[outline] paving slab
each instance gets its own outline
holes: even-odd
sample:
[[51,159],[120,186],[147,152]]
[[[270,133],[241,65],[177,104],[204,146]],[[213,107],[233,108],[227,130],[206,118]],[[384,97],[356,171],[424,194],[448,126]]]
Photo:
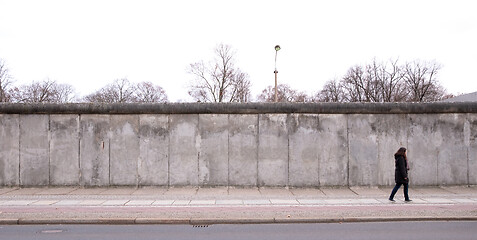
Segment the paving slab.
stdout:
[[70,193],[78,189],[79,188],[73,187],[60,187],[58,188],[51,188],[45,189],[42,191],[35,193],[37,195],[65,195]]
[[462,203],[477,203],[477,201],[473,199],[467,198],[453,198],[451,199],[453,202]]
[[107,190],[107,188],[79,188],[69,193],[69,195],[98,195]]
[[105,202],[107,201],[105,200],[83,200],[85,201],[81,201],[79,205],[84,206],[100,206]]
[[229,191],[229,196],[234,197],[261,197],[261,194],[258,188],[238,188],[230,187],[228,191]]
[[215,205],[216,203],[216,201],[214,200],[191,200],[190,203],[190,205]]
[[297,199],[298,202],[303,205],[321,205],[325,203],[324,200],[320,199]]
[[272,203],[269,200],[259,199],[255,200],[243,200],[244,204],[247,205],[269,205]]
[[182,188],[170,188],[163,194],[166,196],[193,196],[197,194],[198,188],[180,187]]
[[388,195],[390,194],[390,190],[388,194],[388,192],[378,188],[362,187],[351,187],[350,189],[355,193],[360,196],[379,196]]
[[110,188],[103,192],[101,192],[101,195],[131,195],[137,190],[134,188]]
[[432,204],[449,204],[456,203],[451,200],[452,199],[441,198],[421,198],[425,201]]
[[188,200],[177,200],[173,202],[173,205],[190,205],[188,204],[192,201]]
[[451,186],[447,187],[440,187],[443,189],[447,191],[451,192],[455,194],[470,195],[477,195],[477,187],[473,186],[469,187],[465,186]]
[[140,188],[133,192],[132,195],[143,195],[158,196],[162,196],[168,189],[164,187],[143,187],[145,188]]
[[244,205],[243,200],[216,200],[216,204],[219,205]]
[[301,188],[293,188],[289,190],[294,196],[307,197],[323,197],[326,195],[319,189]]
[[127,201],[126,206],[148,206],[153,205],[151,204],[155,201],[153,200],[132,200],[128,202]]
[[331,197],[340,197],[353,196],[357,196],[356,193],[355,193],[348,188],[321,188],[321,190],[326,196]]
[[175,200],[157,200],[153,202],[152,205],[155,206],[169,206],[173,204]]
[[61,200],[57,202],[52,205],[63,206],[73,206],[78,205],[80,204],[82,200]]
[[26,206],[31,204],[39,200],[15,200],[11,201],[6,201],[0,204],[3,206]]
[[259,188],[259,191],[263,197],[275,196],[286,197],[292,197],[294,196],[292,192],[288,189],[284,188]]
[[0,188],[0,195],[13,191],[20,189],[18,188]]
[[451,192],[439,187],[411,187],[409,190],[409,194],[411,194],[411,192],[415,195],[429,195],[433,196],[442,195],[451,195],[455,194]]
[[8,192],[2,195],[8,196],[15,195],[33,195],[37,193],[45,190],[45,188],[20,188],[13,191]]
[[336,205],[345,205],[354,204],[358,204],[360,203],[359,199],[324,199],[325,204]]
[[213,197],[227,196],[228,194],[228,187],[217,187],[215,188],[199,188],[196,195],[199,196],[215,196]]
[[30,205],[35,206],[47,206],[52,205],[58,202],[60,200],[39,200],[41,201],[37,201],[30,204]]
[[107,206],[123,206],[128,202],[130,201],[128,200],[108,200],[104,202],[100,205]]
[[296,200],[292,199],[270,199],[270,202],[274,205],[297,205],[300,203]]

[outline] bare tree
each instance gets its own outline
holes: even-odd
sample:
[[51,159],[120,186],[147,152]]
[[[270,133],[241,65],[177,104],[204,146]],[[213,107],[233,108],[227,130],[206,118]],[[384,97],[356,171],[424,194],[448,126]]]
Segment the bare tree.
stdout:
[[53,80],[47,79],[40,82],[35,81],[30,84],[16,87],[11,90],[11,97],[14,102],[33,103],[62,103],[71,102],[74,98],[74,89],[71,85],[65,84],[59,84]]
[[442,87],[437,80],[437,74],[441,67],[440,65],[434,62],[427,62],[415,61],[411,63],[406,63],[404,69],[404,79],[410,95],[408,99],[414,102],[424,102],[441,100],[445,95],[445,91]]
[[[305,102],[309,101],[309,98],[306,93],[297,91],[297,90],[292,89],[289,85],[285,84],[279,84],[277,87],[277,92],[278,102]],[[274,87],[272,86],[268,86],[267,88],[263,90],[261,94],[257,97],[258,101],[263,102],[275,102],[275,94]]]
[[12,82],[12,79],[8,72],[8,69],[5,63],[1,58],[0,60],[0,102],[9,102],[10,100],[9,92],[10,86]]
[[189,95],[196,99],[197,101],[208,102],[238,102],[249,101],[248,97],[250,94],[250,82],[248,79],[248,75],[244,73],[239,69],[234,67],[234,57],[235,53],[229,45],[220,44],[215,49],[215,57],[214,62],[206,65],[203,61],[191,64],[187,71],[195,77],[189,88]]
[[345,76],[338,82],[336,80],[327,82],[316,98],[320,101],[357,102],[394,102],[413,101],[417,102],[442,100],[446,95],[446,92],[436,79],[436,75],[440,67],[437,63],[420,62],[416,61],[412,63],[407,63],[403,66],[398,65],[398,60],[389,60],[390,64],[380,63],[375,60],[371,63],[364,66],[355,66],[349,69]]
[[323,102],[344,102],[346,98],[345,99],[345,95],[343,87],[342,87],[340,81],[339,83],[336,79],[334,80],[328,81],[324,86],[322,90],[316,95],[314,101]]
[[168,100],[167,96],[163,88],[154,84],[150,82],[142,82],[138,84],[137,83],[134,100],[136,102],[151,102],[149,103],[158,102],[167,102]]
[[86,96],[84,100],[88,102],[116,103],[121,103],[134,102],[134,98],[135,86],[132,85],[126,77],[121,79],[117,79],[112,83],[107,85],[96,92]]

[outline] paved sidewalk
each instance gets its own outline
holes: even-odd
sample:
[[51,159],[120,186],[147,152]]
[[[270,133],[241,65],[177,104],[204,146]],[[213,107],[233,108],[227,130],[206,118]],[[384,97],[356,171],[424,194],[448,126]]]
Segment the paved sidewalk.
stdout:
[[211,188],[90,188],[62,187],[60,188],[0,188],[0,224],[55,223],[179,223],[183,224],[214,223],[326,222],[359,221],[435,220],[477,220],[477,187],[450,187],[410,188],[411,203],[404,203],[401,189],[396,196],[396,202],[391,202],[387,199],[392,188],[330,188],[314,189],[262,188],[229,188],[225,187]]

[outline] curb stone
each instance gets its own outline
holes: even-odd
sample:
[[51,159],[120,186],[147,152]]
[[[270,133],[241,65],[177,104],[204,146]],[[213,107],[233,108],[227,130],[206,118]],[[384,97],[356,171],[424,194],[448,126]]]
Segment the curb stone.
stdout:
[[90,219],[89,218],[81,219],[76,218],[72,219],[64,218],[66,219],[27,219],[0,219],[0,225],[50,225],[63,224],[67,225],[71,224],[86,225],[122,225],[145,224],[170,225],[205,225],[228,224],[283,224],[318,223],[342,223],[375,222],[426,221],[477,221],[477,216],[441,216],[437,217],[423,216],[411,217],[349,217],[327,218],[311,218],[307,219],[281,218],[265,218],[249,219],[245,218],[231,219],[172,219],[150,218],[112,218]]

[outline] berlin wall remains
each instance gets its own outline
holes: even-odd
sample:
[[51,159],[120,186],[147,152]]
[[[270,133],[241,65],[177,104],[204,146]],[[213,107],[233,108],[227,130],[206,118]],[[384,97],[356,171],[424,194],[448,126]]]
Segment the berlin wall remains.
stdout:
[[263,103],[227,104],[188,103],[184,104],[0,104],[0,186],[250,186],[279,186],[302,187],[343,186],[385,186],[394,184],[394,152],[403,145],[408,151],[411,184],[416,186],[439,185],[477,185],[477,103],[352,103],[344,104],[322,103],[289,103],[267,104]]

